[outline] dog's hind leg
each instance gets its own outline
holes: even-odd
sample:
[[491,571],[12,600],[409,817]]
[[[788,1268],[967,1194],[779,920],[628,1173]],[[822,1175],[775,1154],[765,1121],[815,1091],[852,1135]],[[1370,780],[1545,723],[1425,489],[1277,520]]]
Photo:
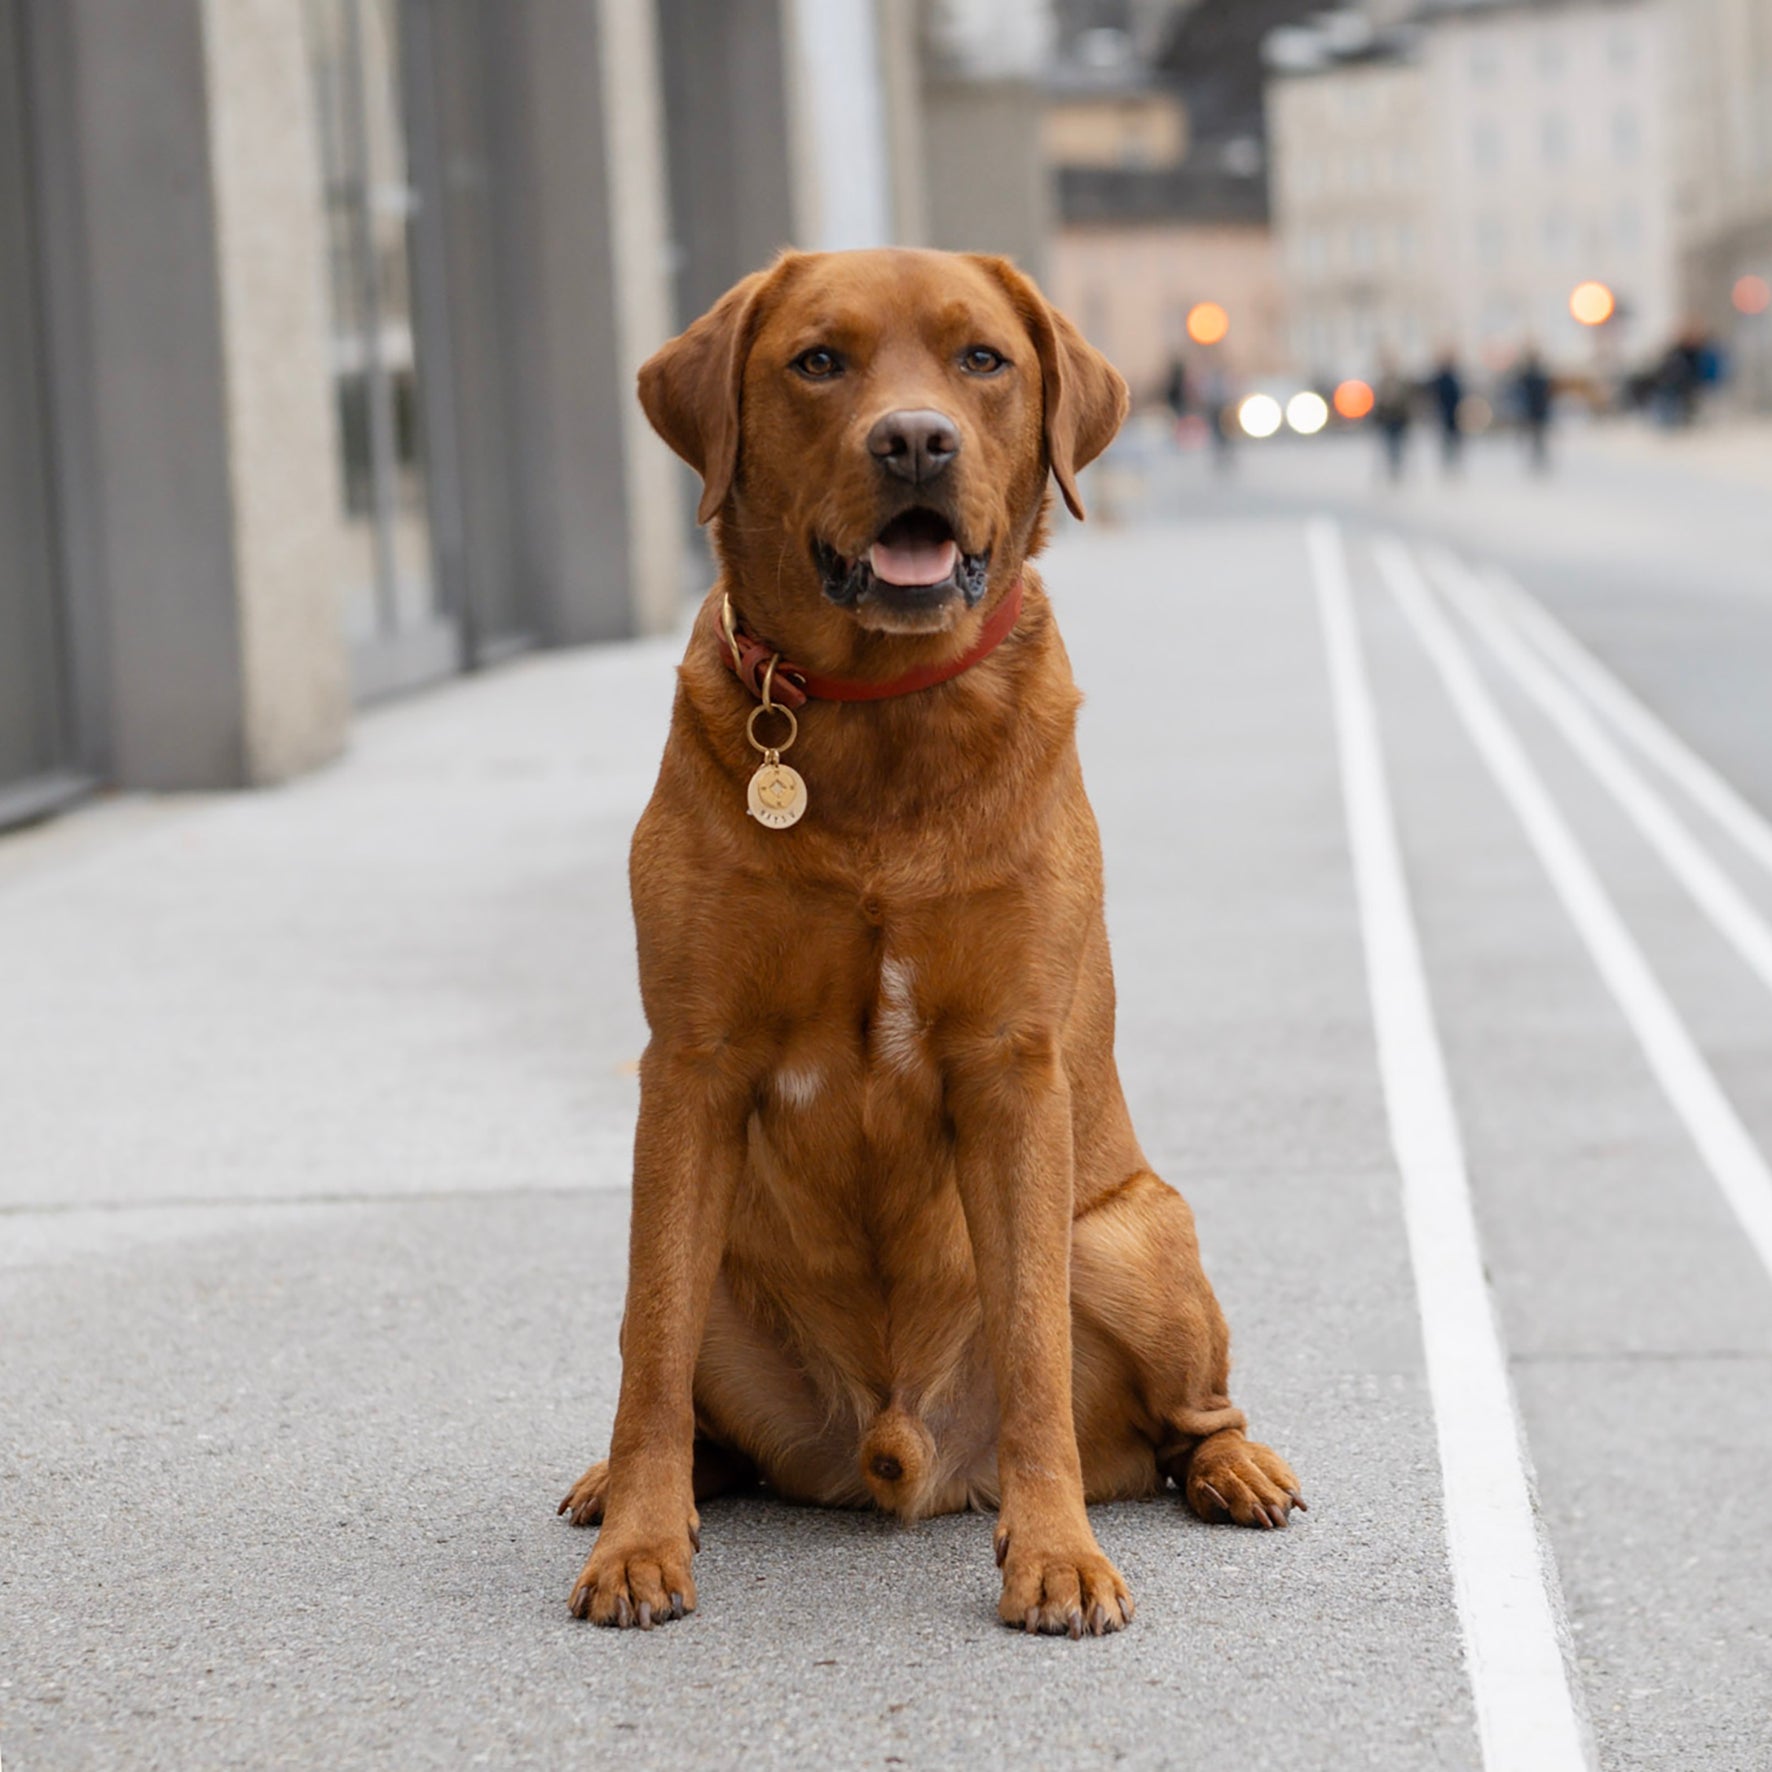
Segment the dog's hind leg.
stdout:
[[1149,1171],[1140,1171],[1093,1201],[1073,1226],[1072,1297],[1074,1341],[1074,1403],[1089,1500],[1148,1493],[1166,1478],[1176,1483],[1199,1518],[1265,1528],[1285,1525],[1292,1507],[1304,1507],[1297,1477],[1278,1453],[1245,1437],[1246,1420],[1228,1395],[1229,1339],[1225,1320],[1201,1265],[1191,1211],[1181,1196]]
[[[753,1486],[760,1480],[754,1463],[743,1454],[713,1440],[698,1436],[694,1444],[692,1482],[696,1504],[741,1488]],[[601,1523],[608,1478],[608,1460],[598,1460],[587,1469],[557,1507],[557,1514],[566,1515],[572,1525],[581,1527]]]

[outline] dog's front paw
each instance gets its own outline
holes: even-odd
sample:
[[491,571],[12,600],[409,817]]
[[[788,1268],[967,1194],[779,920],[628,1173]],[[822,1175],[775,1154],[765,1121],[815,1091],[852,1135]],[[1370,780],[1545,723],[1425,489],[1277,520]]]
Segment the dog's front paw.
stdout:
[[1064,1634],[1076,1639],[1087,1633],[1097,1636],[1122,1629],[1133,1619],[1135,1608],[1123,1577],[1091,1540],[1075,1547],[1042,1549],[1030,1541],[1024,1546],[1013,1530],[998,1529],[996,1554],[1004,1572],[999,1614],[1002,1623],[1031,1633]]
[[648,1630],[655,1624],[682,1617],[696,1609],[696,1595],[691,1566],[698,1530],[693,1520],[675,1534],[620,1530],[607,1526],[579,1575],[569,1603],[572,1614],[601,1625]]
[[1219,1434],[1203,1442],[1193,1454],[1185,1476],[1185,1494],[1191,1510],[1208,1524],[1229,1521],[1261,1529],[1285,1527],[1292,1508],[1308,1511],[1297,1478],[1286,1461],[1268,1447],[1233,1434]]

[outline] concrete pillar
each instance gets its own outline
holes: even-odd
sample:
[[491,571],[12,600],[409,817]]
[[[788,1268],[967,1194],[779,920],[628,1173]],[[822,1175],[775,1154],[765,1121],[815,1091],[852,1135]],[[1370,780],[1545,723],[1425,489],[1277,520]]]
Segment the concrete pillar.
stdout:
[[797,169],[796,91],[790,81],[790,21],[783,10],[788,0],[658,0],[661,36],[665,46],[664,85],[676,272],[676,322],[682,326],[704,311],[740,277],[764,264],[781,248],[797,243],[806,199]]
[[32,0],[30,11],[45,185],[56,197],[45,253],[51,300],[50,376],[69,570],[86,677],[81,702],[103,713],[95,761],[120,786],[211,789],[277,779],[332,755],[344,739],[345,664],[325,525],[334,506],[331,439],[325,418],[325,332],[314,240],[319,197],[298,16],[273,0],[168,0],[148,10],[100,0]]
[[900,0],[885,0],[877,9],[893,236],[899,244],[918,246],[930,244],[923,116],[923,61],[918,7]]
[[889,134],[881,32],[874,0],[794,0],[789,37],[791,90],[804,133],[804,147],[798,159],[807,174],[798,244],[813,250],[842,250],[890,244],[894,230]]
[[633,377],[641,360],[674,330],[666,262],[667,214],[653,9],[649,0],[564,0],[503,13],[485,39],[495,94],[495,185],[501,192],[502,320],[517,559],[523,602],[549,644],[603,640],[668,625],[677,611],[682,540],[671,460],[638,413]]
[[634,632],[668,629],[678,614],[685,563],[678,501],[680,481],[676,460],[651,430],[634,392],[639,367],[675,328],[668,246],[670,225],[664,104],[659,63],[658,21],[651,0],[601,0],[603,98],[609,140],[622,145],[612,182],[609,227],[613,286],[614,349],[621,395],[621,420],[629,509],[629,596]]
[[322,763],[340,747],[349,715],[350,691],[340,603],[338,492],[323,275],[327,254],[312,90],[300,9],[282,0],[205,0],[203,12],[211,178],[232,522],[232,559],[243,705],[244,778],[254,784],[283,779]]

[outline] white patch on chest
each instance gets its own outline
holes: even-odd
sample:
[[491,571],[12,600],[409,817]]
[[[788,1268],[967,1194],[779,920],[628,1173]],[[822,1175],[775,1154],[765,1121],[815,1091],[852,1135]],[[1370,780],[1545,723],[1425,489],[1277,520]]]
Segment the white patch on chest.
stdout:
[[909,962],[888,956],[881,965],[879,998],[874,1026],[874,1054],[887,1067],[909,1072],[918,1066],[924,1057],[923,1042],[924,1024],[914,1000],[915,974]]
[[811,1107],[822,1087],[822,1075],[814,1068],[785,1068],[775,1073],[773,1080],[776,1093],[784,1105],[801,1110]]

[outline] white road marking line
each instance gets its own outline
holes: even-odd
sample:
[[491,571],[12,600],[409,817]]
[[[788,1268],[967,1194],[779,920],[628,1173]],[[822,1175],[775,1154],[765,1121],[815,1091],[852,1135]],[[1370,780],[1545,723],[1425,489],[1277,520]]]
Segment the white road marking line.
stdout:
[[1652,1069],[1763,1264],[1772,1274],[1772,1173],[1571,832],[1513,730],[1508,726],[1447,617],[1441,612],[1408,550],[1392,538],[1377,545],[1378,563],[1394,597],[1435,666],[1455,708],[1496,783],[1511,804],[1587,950],[1637,1038]]
[[1565,1655],[1556,1574],[1539,1536],[1527,1457],[1482,1261],[1461,1140],[1402,861],[1377,718],[1361,649],[1341,534],[1332,521],[1313,521],[1308,540],[1324,634],[1378,1054],[1391,1137],[1399,1168],[1443,1481],[1448,1549],[1485,1765],[1489,1772],[1577,1772],[1591,1763]]
[[1508,674],[1549,719],[1761,982],[1772,990],[1772,927],[1700,844],[1659,793],[1616,744],[1585,705],[1505,621],[1489,588],[1470,568],[1449,553],[1437,550],[1423,557],[1441,592],[1477,631]]
[[1503,613],[1640,755],[1658,767],[1770,874],[1772,870],[1772,824],[1738,790],[1659,718],[1511,576],[1492,568],[1484,578],[1501,602]]

